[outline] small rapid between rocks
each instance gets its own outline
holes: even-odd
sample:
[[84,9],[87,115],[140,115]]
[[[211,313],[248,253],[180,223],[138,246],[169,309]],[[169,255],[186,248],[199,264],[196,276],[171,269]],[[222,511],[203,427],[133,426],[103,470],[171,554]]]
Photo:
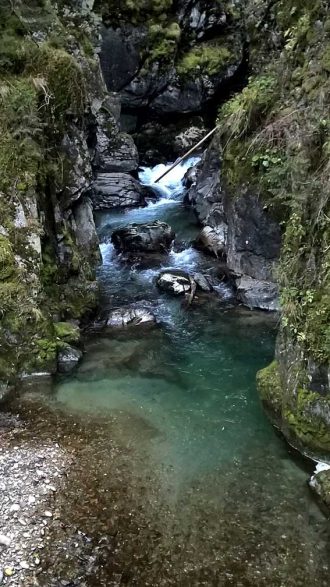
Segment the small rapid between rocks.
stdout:
[[[98,212],[96,216],[103,262],[99,270],[104,315],[116,308],[136,304],[148,309],[156,318],[157,326],[95,331],[86,339],[84,359],[74,374],[58,381],[55,390],[31,387],[26,395],[30,402],[42,400],[58,420],[69,418],[71,431],[57,433],[64,441],[86,425],[89,431],[79,441],[80,466],[69,477],[65,498],[58,505],[60,518],[89,538],[78,543],[79,563],[68,545],[65,564],[60,530],[48,552],[49,571],[41,585],[158,585],[309,586],[326,586],[328,582],[328,541],[326,520],[312,499],[306,481],[306,467],[299,459],[289,456],[287,446],[276,434],[263,413],[255,388],[255,373],[272,360],[277,320],[270,314],[249,311],[234,304],[231,284],[223,280],[220,262],[199,252],[191,244],[198,232],[194,215],[184,205],[184,173],[199,160],[194,158],[179,166],[158,185],[153,182],[166,168],[162,165],[140,171],[140,181],[158,191],[158,199],[145,207],[116,211]],[[168,223],[177,234],[174,244],[168,253],[129,259],[117,252],[111,240],[113,232],[132,223],[144,223],[157,220]],[[212,283],[213,291],[209,294],[197,292],[193,305],[188,307],[182,298],[159,290],[155,281],[160,272],[169,268],[202,273]],[[76,570],[86,556],[84,570]],[[55,583],[54,574],[64,582]]]

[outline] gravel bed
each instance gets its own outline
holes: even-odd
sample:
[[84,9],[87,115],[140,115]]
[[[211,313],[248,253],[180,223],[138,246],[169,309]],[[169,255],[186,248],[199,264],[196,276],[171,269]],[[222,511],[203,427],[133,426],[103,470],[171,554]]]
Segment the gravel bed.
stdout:
[[50,539],[50,528],[58,516],[56,509],[56,494],[70,465],[70,457],[56,442],[43,440],[39,443],[21,438],[25,426],[17,417],[1,413],[0,418],[0,579],[0,585],[22,586],[33,585],[42,567],[43,553]]

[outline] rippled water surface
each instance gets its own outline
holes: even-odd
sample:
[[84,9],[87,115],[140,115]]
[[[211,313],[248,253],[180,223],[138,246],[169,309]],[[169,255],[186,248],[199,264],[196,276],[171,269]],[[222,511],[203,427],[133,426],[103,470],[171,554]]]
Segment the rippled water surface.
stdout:
[[[96,428],[100,417],[113,423],[111,433],[125,452],[125,470],[129,472],[129,483],[110,495],[104,510],[108,520],[113,507],[123,508],[125,525],[130,516],[136,520],[135,530],[123,534],[104,565],[105,570],[110,560],[119,561],[117,572],[110,565],[106,581],[87,584],[167,585],[310,586],[329,585],[329,554],[328,523],[312,500],[308,488],[306,467],[289,453],[286,445],[275,433],[261,409],[255,387],[255,373],[273,359],[276,322],[273,317],[224,304],[231,294],[220,281],[216,295],[197,301],[191,308],[158,292],[153,280],[161,267],[180,267],[214,273],[215,260],[202,257],[189,243],[197,232],[194,217],[183,207],[181,178],[193,161],[189,161],[160,185],[160,200],[146,208],[117,213],[101,213],[97,216],[103,261],[99,274],[105,308],[136,300],[146,300],[156,314],[159,327],[145,331],[133,330],[108,336],[97,335],[87,340],[85,358],[75,375],[58,383],[52,402],[77,418],[84,417]],[[175,228],[179,245],[165,258],[133,267],[123,262],[115,253],[110,241],[112,230],[129,222],[142,222],[157,218],[167,221]],[[111,458],[105,446],[91,457],[107,472]],[[144,183],[151,184],[162,171],[160,166],[153,170],[144,169],[140,177]]]

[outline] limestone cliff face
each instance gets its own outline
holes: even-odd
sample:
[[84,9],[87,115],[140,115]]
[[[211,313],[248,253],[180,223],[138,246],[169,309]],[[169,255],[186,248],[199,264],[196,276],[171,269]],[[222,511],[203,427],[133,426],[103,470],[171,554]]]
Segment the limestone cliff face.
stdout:
[[[245,21],[249,42],[251,74],[247,86],[221,107],[218,116],[219,131],[218,142],[211,148],[218,149],[220,180],[216,176],[210,150],[190,195],[203,225],[217,231],[217,247],[221,252],[221,239],[229,267],[244,278],[238,285],[240,294],[247,302],[245,286],[260,278],[272,283],[275,279],[280,288],[281,324],[276,353],[276,362],[257,376],[260,392],[268,411],[289,440],[302,449],[321,454],[330,452],[330,303],[330,274],[329,153],[330,25],[325,2],[294,1],[260,2],[251,0],[246,3]],[[210,176],[214,178],[213,188],[209,183]]]
[[0,381],[8,382],[16,375],[37,371],[53,372],[56,368],[57,355],[69,342],[78,342],[76,326],[66,324],[70,320],[79,321],[85,314],[91,312],[97,303],[96,269],[100,259],[90,196],[95,168],[106,167],[109,160],[116,164],[123,154],[118,147],[126,139],[120,135],[117,124],[118,104],[107,93],[100,70],[98,57],[93,48],[99,44],[98,22],[89,11],[92,3],[80,2],[72,3],[35,0],[28,2],[2,2],[0,9],[0,125],[1,133],[0,156]]

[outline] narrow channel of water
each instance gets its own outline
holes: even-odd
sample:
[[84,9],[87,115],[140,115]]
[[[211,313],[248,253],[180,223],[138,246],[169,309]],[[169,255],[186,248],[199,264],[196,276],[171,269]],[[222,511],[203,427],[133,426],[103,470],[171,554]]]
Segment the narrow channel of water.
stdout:
[[[99,274],[105,309],[142,299],[153,307],[160,325],[158,329],[143,331],[133,330],[108,336],[94,336],[87,341],[85,358],[75,374],[57,385],[52,404],[78,417],[86,417],[97,426],[99,416],[115,423],[116,442],[131,449],[125,463],[132,474],[144,479],[152,507],[143,510],[143,525],[152,526],[154,510],[158,511],[157,536],[146,546],[142,539],[140,547],[137,539],[131,559],[129,580],[107,584],[151,585],[322,586],[328,585],[329,542],[327,522],[311,498],[307,484],[307,472],[288,452],[286,445],[276,434],[261,409],[255,386],[255,373],[273,358],[276,323],[272,316],[228,305],[231,289],[219,281],[217,293],[188,309],[179,301],[157,291],[154,280],[161,267],[178,267],[203,271],[216,277],[215,261],[196,251],[190,243],[198,231],[194,217],[183,205],[183,174],[196,161],[190,160],[172,173],[158,186],[160,199],[147,207],[121,212],[104,212],[97,215],[103,261]],[[152,219],[167,221],[177,233],[176,246],[170,254],[157,262],[128,265],[115,252],[111,243],[113,229],[131,222],[145,222]],[[141,171],[140,180],[150,185],[162,171],[162,166]],[[124,489],[133,494],[138,483]],[[132,546],[127,538],[126,550],[131,554]],[[105,449],[102,458],[106,467],[108,457]]]

